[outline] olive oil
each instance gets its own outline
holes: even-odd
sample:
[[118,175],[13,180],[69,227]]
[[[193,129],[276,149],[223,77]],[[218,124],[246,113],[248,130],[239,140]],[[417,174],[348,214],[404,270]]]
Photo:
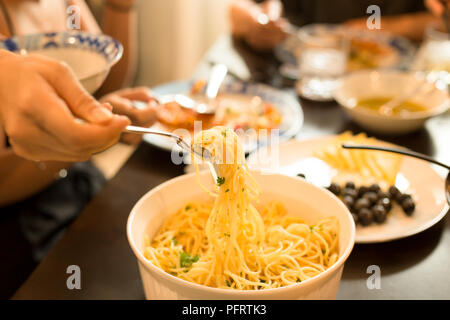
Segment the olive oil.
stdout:
[[[355,108],[362,108],[372,110],[380,113],[380,107],[388,102],[394,98],[386,97],[375,97],[373,98],[363,99],[358,101]],[[399,115],[407,113],[422,112],[428,110],[424,106],[414,103],[410,101],[406,101],[393,108],[392,113],[394,115]]]

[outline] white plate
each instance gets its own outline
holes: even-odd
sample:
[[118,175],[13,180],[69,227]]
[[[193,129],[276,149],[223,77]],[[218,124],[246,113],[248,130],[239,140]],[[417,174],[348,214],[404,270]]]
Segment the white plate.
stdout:
[[[280,141],[285,141],[297,134],[303,123],[303,112],[301,107],[295,96],[277,89],[265,85],[241,82],[236,81],[223,84],[219,94],[222,93],[237,95],[242,95],[247,97],[252,96],[259,96],[265,101],[274,104],[281,113],[283,118],[279,128],[280,129],[279,138]],[[176,82],[165,84],[151,89],[159,95],[165,95],[189,92],[193,82],[187,81]],[[143,139],[148,143],[168,151],[182,151],[172,140],[160,136],[152,135],[144,135]],[[250,152],[256,149],[259,145],[255,141],[244,144],[244,152]],[[162,130],[166,130],[161,124],[157,123],[151,128]]]
[[[403,192],[412,193],[416,201],[416,209],[411,217],[406,216],[398,206],[394,207],[385,223],[380,225],[371,225],[366,227],[358,226],[356,230],[356,243],[371,243],[384,242],[407,237],[423,231],[431,227],[443,218],[449,209],[445,196],[444,179],[436,172],[432,166],[421,160],[404,156],[397,180],[397,184],[403,184]],[[266,148],[258,150],[250,155],[247,161],[251,169],[261,169],[270,172],[276,172],[292,176],[302,173],[306,174],[306,179],[316,185],[324,186],[329,184],[336,172],[331,169],[322,161],[313,157],[314,151],[329,139],[334,137],[326,137],[303,141],[293,140],[279,144],[278,156],[275,149]],[[267,165],[270,161],[274,165]],[[276,158],[280,159],[277,164]]]

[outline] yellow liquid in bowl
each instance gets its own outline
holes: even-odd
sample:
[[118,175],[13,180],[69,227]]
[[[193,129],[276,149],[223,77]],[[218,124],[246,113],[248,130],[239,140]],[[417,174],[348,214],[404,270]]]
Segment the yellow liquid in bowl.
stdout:
[[[356,108],[362,108],[371,110],[376,112],[380,112],[380,107],[386,103],[393,99],[393,97],[373,97],[375,98],[362,99],[357,102]],[[416,103],[409,101],[405,101],[392,109],[392,114],[395,116],[401,115],[403,114],[427,111],[425,107]]]

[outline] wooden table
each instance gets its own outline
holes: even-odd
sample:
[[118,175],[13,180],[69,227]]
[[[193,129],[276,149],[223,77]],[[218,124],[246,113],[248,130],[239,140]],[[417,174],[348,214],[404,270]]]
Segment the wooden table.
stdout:
[[[150,189],[171,178],[183,174],[183,167],[172,164],[169,153],[154,148],[146,144],[141,145],[121,170],[91,202],[73,224],[63,238],[16,293],[13,299],[143,299],[144,295],[135,258],[127,242],[125,226],[129,212],[138,199]],[[337,299],[450,299],[450,225],[449,215],[426,232],[405,239],[382,244],[356,245],[346,264]],[[242,44],[230,41],[230,37],[223,37],[213,47],[202,63],[197,74],[203,74],[212,60],[216,62],[223,57],[235,56],[243,60],[249,68],[252,79],[265,82],[280,87],[286,84],[277,72],[277,63],[272,55],[255,55]],[[335,103],[317,103],[301,101],[305,116],[305,123],[298,137],[307,138],[339,133],[349,129],[357,133],[362,130],[351,122]],[[409,135],[396,138],[378,137],[449,162],[450,117],[448,113],[442,117],[430,120],[424,129]],[[78,265],[81,269],[81,290],[68,290],[66,286],[67,277],[66,270],[69,265]],[[368,289],[366,282],[369,275],[365,272],[369,265],[378,265],[381,269],[381,289]],[[295,95],[291,86],[287,91]]]

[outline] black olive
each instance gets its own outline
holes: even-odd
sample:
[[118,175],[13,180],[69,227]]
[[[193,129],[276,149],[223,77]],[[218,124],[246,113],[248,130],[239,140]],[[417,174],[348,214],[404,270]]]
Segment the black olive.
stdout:
[[304,174],[302,173],[298,173],[297,176],[302,178],[305,179],[306,178]]
[[379,199],[377,202],[377,204],[382,205],[388,213],[392,208],[392,204],[391,200],[387,197],[386,197]]
[[403,201],[407,200],[405,199],[411,199],[412,201],[412,197],[408,194],[404,193],[405,194],[399,193],[396,198],[397,202],[401,205]]
[[355,213],[351,213],[352,216],[354,220],[355,224],[358,224],[359,220],[358,215]]
[[331,192],[336,195],[339,195],[341,191],[341,190],[340,186],[336,183],[332,182],[334,183],[331,183],[329,187],[327,189]]
[[362,197],[363,195],[369,191],[369,189],[365,186],[361,186],[360,188],[359,186],[358,193],[358,197]]
[[352,196],[350,197],[355,198],[357,197],[357,193],[355,189],[347,188],[345,188],[342,193],[344,197],[345,196]]
[[388,191],[388,195],[389,194],[391,199],[396,199],[398,194],[400,194],[400,192],[398,188],[394,186],[391,186]]
[[345,195],[342,200],[349,210],[351,210],[354,204],[354,198],[348,195]]
[[378,197],[376,193],[372,191],[370,191],[365,194],[364,194],[363,198],[367,199],[370,203],[371,204],[375,203],[378,199]]
[[368,199],[364,198],[357,199],[354,205],[354,210],[357,211],[361,210],[363,208],[368,208],[370,207],[370,203]]
[[384,192],[381,190],[377,192],[378,199],[387,198],[389,198],[389,194],[386,192]]
[[345,188],[355,189],[356,188],[354,182],[350,181],[345,184]]
[[371,224],[373,221],[373,215],[372,211],[366,208],[362,208],[358,213],[358,220],[363,226],[367,226]]
[[387,214],[386,210],[383,205],[378,205],[378,204],[374,206],[373,205],[372,210],[374,220],[378,223],[382,223],[386,220]]
[[380,192],[380,186],[377,184],[376,183],[372,184],[369,188],[369,192],[370,191],[377,193],[379,190]]
[[401,202],[401,204],[402,208],[406,215],[411,216],[415,209],[415,204],[412,198],[410,197],[405,199]]

